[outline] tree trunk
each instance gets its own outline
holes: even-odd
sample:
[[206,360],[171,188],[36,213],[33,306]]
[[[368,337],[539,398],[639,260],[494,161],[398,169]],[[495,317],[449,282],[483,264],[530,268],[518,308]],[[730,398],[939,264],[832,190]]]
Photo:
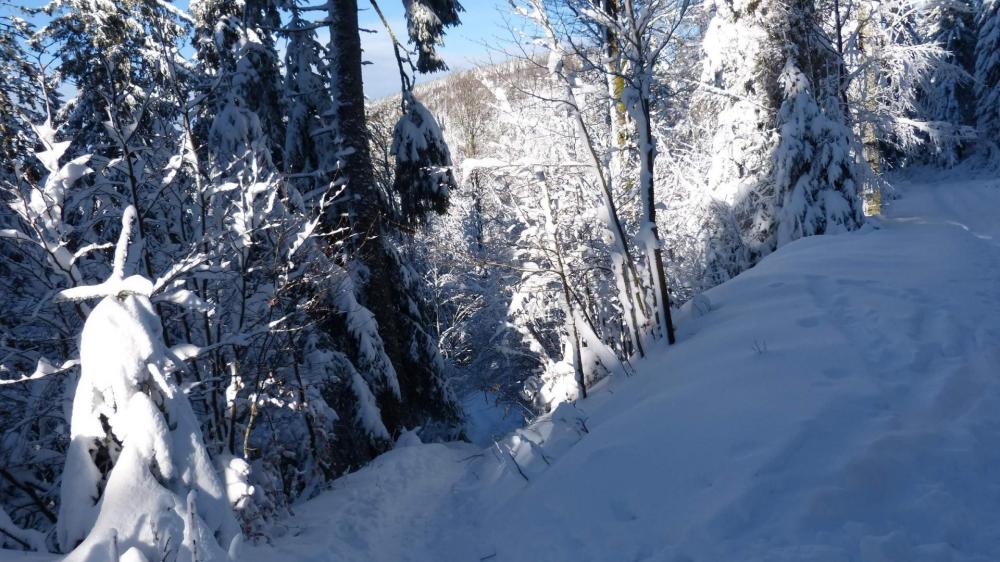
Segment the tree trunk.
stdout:
[[539,183],[544,195],[545,205],[546,230],[551,232],[555,262],[563,296],[564,313],[566,317],[567,334],[572,345],[574,374],[580,393],[580,398],[587,399],[586,375],[583,369],[581,343],[575,310],[573,293],[563,257],[564,254],[554,217],[554,207],[546,178],[540,172]]
[[[402,395],[398,398],[387,388],[377,394],[384,423],[391,433],[425,424],[428,418],[450,422],[458,418],[457,410],[447,396],[438,367],[438,358],[428,349],[418,349],[417,355],[410,352],[427,338],[436,341],[424,319],[410,311],[411,301],[419,307],[427,305],[405,279],[400,257],[389,243],[394,233],[386,220],[389,204],[376,181],[370,152],[362,74],[362,53],[357,13],[357,0],[331,0],[328,4],[330,16],[331,55],[338,128],[343,134],[343,169],[346,180],[350,231],[353,237],[353,258],[359,260],[367,269],[368,276],[359,299],[375,316],[386,353],[394,366]],[[327,227],[341,223],[343,209],[332,206],[324,218]]]
[[650,104],[647,92],[642,92],[640,102],[641,122],[638,127],[640,138],[641,182],[645,227],[649,231],[643,235],[647,253],[647,259],[650,270],[650,286],[656,288],[658,322],[664,329],[669,344],[675,344],[676,338],[671,315],[669,293],[662,256],[661,242],[656,221],[654,173],[655,155],[655,140],[652,133]]

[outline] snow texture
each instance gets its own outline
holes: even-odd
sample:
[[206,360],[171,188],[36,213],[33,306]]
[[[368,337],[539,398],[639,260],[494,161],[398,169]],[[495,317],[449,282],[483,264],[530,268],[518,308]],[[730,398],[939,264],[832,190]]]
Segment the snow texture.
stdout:
[[[988,562],[1000,558],[1000,530],[990,523],[1000,517],[1000,489],[995,484],[995,467],[1000,466],[1000,389],[996,384],[1000,306],[994,282],[1000,272],[1000,228],[992,211],[1000,205],[1000,185],[995,179],[902,185],[885,218],[849,235],[808,237],[784,246],[749,271],[713,289],[679,312],[679,344],[638,364],[635,377],[608,377],[577,405],[566,404],[485,448],[467,444],[419,444],[410,437],[363,469],[339,480],[335,489],[298,508],[287,536],[244,551],[244,562],[296,561],[437,560],[557,561],[663,560]],[[52,557],[3,551],[5,562],[37,562]],[[127,306],[111,301],[98,315]]]
[[885,220],[851,235],[808,237],[781,248],[750,271],[710,291],[684,312],[678,345],[639,364],[637,376],[607,378],[581,403],[565,405],[484,449],[469,445],[407,443],[339,482],[335,490],[301,507],[292,524],[293,536],[248,551],[246,560],[548,560],[987,561],[1000,557],[1000,530],[986,523],[1000,517],[1000,490],[993,483],[1000,458],[1000,391],[995,384],[996,334],[1000,332],[1000,303],[993,285],[1000,270],[1000,229],[989,210],[1000,204],[1000,188],[993,179],[948,185],[903,185]]
[[99,285],[72,289],[76,298],[102,298],[86,320],[80,340],[81,373],[73,403],[70,432],[71,440],[63,473],[57,534],[60,547],[71,551],[65,562],[98,562],[114,558],[124,551],[123,559],[180,562],[227,560],[227,549],[241,536],[226,491],[203,443],[200,425],[187,398],[175,384],[167,351],[163,343],[161,322],[148,298],[153,284],[141,276],[124,277],[135,211],[133,207],[125,209],[111,277]]

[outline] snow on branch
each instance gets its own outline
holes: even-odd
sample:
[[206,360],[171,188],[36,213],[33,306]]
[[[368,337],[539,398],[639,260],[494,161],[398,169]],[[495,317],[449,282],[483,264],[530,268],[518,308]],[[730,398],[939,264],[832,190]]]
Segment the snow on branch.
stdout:
[[65,372],[80,364],[78,360],[71,360],[65,361],[61,366],[56,366],[52,364],[44,358],[40,358],[33,373],[16,379],[4,380],[0,380],[0,386],[14,384],[36,380],[43,378],[49,375]]
[[144,277],[137,275],[124,278],[132,229],[136,218],[136,209],[132,206],[128,206],[123,213],[122,220],[122,229],[116,246],[112,274],[106,281],[96,285],[82,285],[60,291],[56,297],[56,302],[77,302],[113,296],[120,297],[127,295],[139,295],[147,297],[152,296],[154,284]]

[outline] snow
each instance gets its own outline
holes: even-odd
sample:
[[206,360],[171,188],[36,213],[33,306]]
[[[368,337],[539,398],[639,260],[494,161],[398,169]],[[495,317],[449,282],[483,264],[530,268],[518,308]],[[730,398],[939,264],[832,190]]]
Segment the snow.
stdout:
[[[576,405],[568,404],[484,448],[469,444],[419,444],[410,438],[363,469],[335,482],[332,490],[299,507],[286,535],[267,545],[245,546],[242,561],[427,560],[563,561],[567,560],[965,562],[1000,560],[1000,487],[995,476],[1000,460],[1000,388],[996,383],[1000,328],[1000,225],[994,215],[1000,204],[1000,180],[898,184],[899,199],[890,202],[886,216],[849,235],[807,237],[784,246],[750,270],[713,289],[678,313],[678,345],[653,351],[631,377],[607,377]],[[0,560],[22,562],[36,558],[3,552]]]
[[1000,393],[994,383],[998,354],[993,343],[1000,331],[1000,299],[994,287],[1000,266],[1000,227],[989,210],[1000,206],[1000,185],[986,181],[952,185],[902,186],[886,220],[857,234],[802,239],[781,249],[752,270],[705,294],[699,313],[680,316],[680,344],[638,365],[637,376],[605,379],[577,409],[587,417],[567,417],[563,408],[493,447],[430,444],[393,450],[369,467],[339,481],[333,491],[304,506],[293,523],[298,535],[249,551],[249,560],[526,560],[740,560],[986,561],[1000,557],[1000,529],[980,523],[1000,516],[1000,490],[993,470],[1000,465]]
[[[82,372],[74,402],[71,429],[72,440],[63,479],[58,532],[60,545],[65,548],[77,546],[65,561],[87,562],[105,559],[109,548],[138,549],[153,557],[174,549],[167,545],[183,531],[186,542],[195,532],[197,545],[186,554],[202,560],[223,560],[225,555],[211,537],[214,533],[227,547],[238,532],[224,491],[203,444],[198,423],[185,396],[180,395],[159,369],[164,363],[159,320],[147,298],[134,296],[106,296],[89,315],[80,339]],[[105,438],[105,423],[121,447],[100,498],[101,478],[93,456],[96,443]],[[173,556],[163,555],[165,560],[183,559],[183,553],[174,552]],[[141,391],[152,387],[152,397]]]

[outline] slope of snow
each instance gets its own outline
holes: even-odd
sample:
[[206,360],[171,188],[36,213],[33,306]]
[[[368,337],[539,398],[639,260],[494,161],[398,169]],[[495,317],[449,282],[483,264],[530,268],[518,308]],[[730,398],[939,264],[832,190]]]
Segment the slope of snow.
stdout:
[[486,450],[465,444],[416,444],[395,449],[360,471],[337,481],[333,490],[301,506],[285,537],[243,551],[246,562],[354,560],[627,561],[963,562],[1000,560],[1000,275],[1000,182],[969,181],[947,185],[904,185],[885,218],[855,234],[804,239],[784,247],[750,271],[707,293],[710,310],[680,312],[678,345],[639,363],[636,376],[606,381],[575,407],[567,405]]

